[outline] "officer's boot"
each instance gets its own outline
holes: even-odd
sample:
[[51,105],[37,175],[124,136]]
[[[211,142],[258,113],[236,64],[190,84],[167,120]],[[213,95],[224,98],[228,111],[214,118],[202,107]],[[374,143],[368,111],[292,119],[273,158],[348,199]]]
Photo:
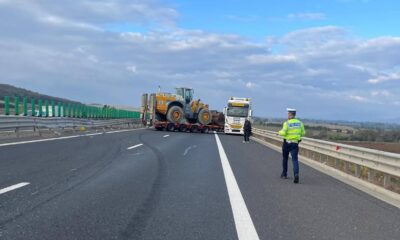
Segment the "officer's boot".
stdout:
[[292,181],[296,184],[299,183],[299,175],[295,175],[294,177],[294,181]]

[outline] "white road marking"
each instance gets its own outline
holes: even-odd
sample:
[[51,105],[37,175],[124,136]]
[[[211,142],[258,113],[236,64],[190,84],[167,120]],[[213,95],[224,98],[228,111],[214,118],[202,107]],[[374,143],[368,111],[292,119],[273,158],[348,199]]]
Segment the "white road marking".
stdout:
[[242,195],[234,175],[223,147],[219,138],[215,132],[215,137],[217,144],[222,165],[227,188],[231,206],[234,218],[237,234],[239,240],[260,240],[256,230]]
[[195,148],[198,146],[194,145],[192,146],[188,146],[190,147],[186,148],[183,154],[183,156],[186,156],[189,152],[190,150]]
[[104,133],[90,133],[92,134],[87,134],[84,136],[91,136],[100,135]]
[[3,189],[0,189],[0,195],[10,191],[12,191],[25,186],[31,184],[27,182],[23,182],[18,184],[17,184],[7,187]]
[[127,148],[127,150],[130,150],[141,146],[144,144],[138,144]]
[[163,138],[169,137],[171,135],[164,135]]
[[[104,133],[93,133],[93,134],[75,135],[71,136],[57,137],[55,138],[41,139],[26,141],[15,142],[7,143],[0,144],[0,147],[7,146],[24,144],[40,142],[54,141],[57,140],[69,139],[81,137],[91,136],[103,134]],[[136,129],[131,129],[127,130],[119,131],[106,132],[107,134],[124,132],[133,131],[144,129],[145,128],[140,128]]]
[[189,149],[190,151],[192,147],[190,146],[187,148],[186,148],[183,154],[183,156],[186,156],[189,151]]
[[106,132],[106,134],[118,133],[125,132],[126,132],[138,130],[144,129],[146,128],[136,128],[138,129],[133,129],[121,130]]

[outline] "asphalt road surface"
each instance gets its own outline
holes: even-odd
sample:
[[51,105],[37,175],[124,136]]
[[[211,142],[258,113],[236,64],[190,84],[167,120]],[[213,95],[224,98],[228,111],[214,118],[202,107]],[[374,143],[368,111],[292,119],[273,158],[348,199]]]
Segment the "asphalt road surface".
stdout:
[[204,239],[226,240],[279,239],[400,239],[400,210],[300,163],[300,184],[293,184],[293,178],[285,180],[279,178],[281,168],[280,153],[254,142],[244,144],[241,137],[228,135],[163,132],[143,129],[102,134],[97,134],[39,142],[30,142],[14,145],[0,145],[0,239],[144,239],[148,240],[167,239],[179,240]]

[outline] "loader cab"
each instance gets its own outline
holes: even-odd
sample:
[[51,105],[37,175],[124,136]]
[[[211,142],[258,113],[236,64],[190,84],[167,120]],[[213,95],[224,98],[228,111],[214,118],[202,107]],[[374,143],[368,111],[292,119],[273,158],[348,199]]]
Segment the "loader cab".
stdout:
[[194,93],[194,90],[190,88],[176,88],[176,95],[177,95],[181,96],[184,100],[186,104],[188,104],[192,101]]

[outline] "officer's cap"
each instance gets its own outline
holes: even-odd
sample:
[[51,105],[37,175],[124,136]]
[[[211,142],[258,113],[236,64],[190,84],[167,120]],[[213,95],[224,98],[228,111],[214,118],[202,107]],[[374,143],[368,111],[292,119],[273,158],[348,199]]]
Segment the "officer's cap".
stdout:
[[287,108],[287,112],[296,113],[296,109],[292,108]]

